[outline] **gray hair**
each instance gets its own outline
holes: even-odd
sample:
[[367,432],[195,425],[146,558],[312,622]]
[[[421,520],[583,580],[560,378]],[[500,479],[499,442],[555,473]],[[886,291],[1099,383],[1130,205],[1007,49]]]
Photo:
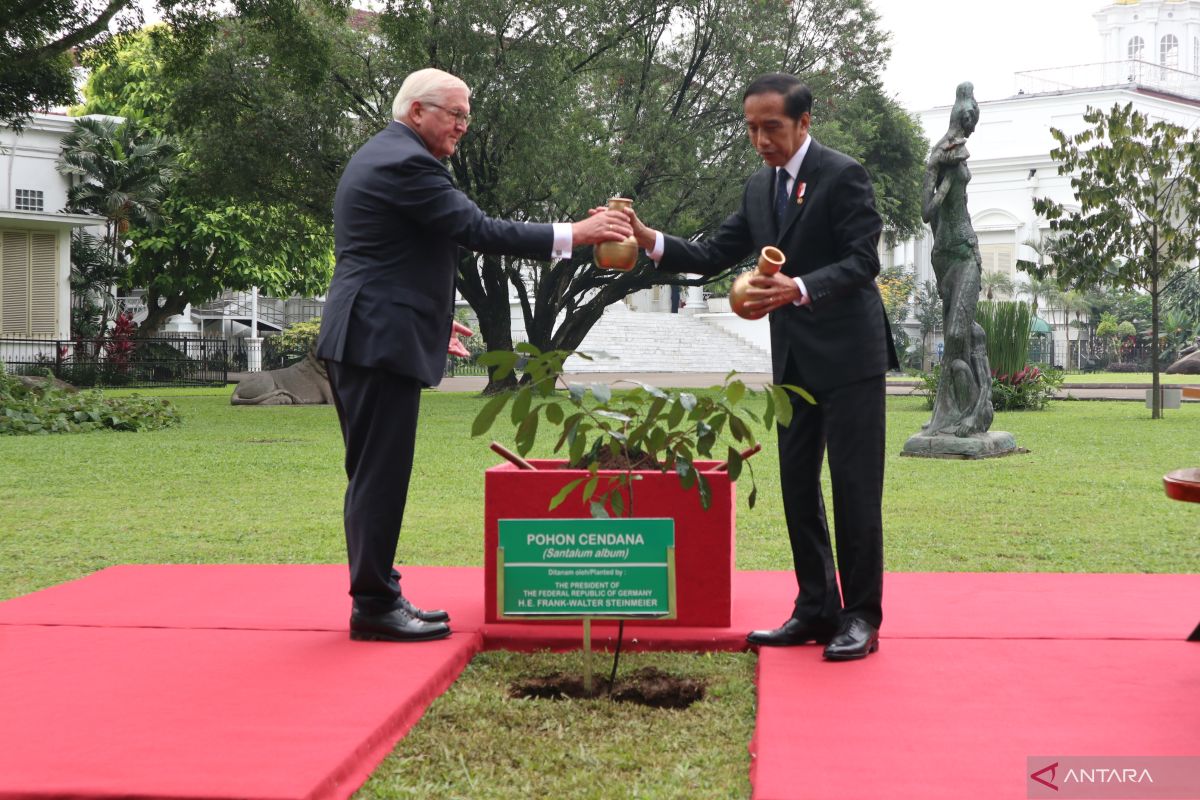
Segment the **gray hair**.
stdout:
[[470,88],[461,79],[447,72],[434,68],[426,68],[414,72],[407,76],[393,102],[393,118],[399,122],[408,116],[413,102],[434,103],[441,101],[446,91],[457,88],[465,89],[470,97]]

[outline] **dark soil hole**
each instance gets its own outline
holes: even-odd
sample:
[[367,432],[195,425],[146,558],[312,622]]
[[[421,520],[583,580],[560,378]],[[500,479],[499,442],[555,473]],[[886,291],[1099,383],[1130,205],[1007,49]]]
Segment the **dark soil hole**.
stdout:
[[[683,709],[704,698],[707,685],[703,680],[674,676],[653,667],[643,667],[618,679],[610,691],[608,679],[597,675],[594,679],[592,697],[609,697],[616,702],[629,702],[656,708]],[[590,697],[584,690],[582,675],[555,672],[548,675],[523,678],[509,686],[509,696],[516,698],[563,699],[580,699]]]

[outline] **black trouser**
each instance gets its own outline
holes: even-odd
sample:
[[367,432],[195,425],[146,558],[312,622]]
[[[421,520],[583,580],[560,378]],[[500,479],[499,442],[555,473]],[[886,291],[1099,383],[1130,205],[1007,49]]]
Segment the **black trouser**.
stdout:
[[[814,407],[798,396],[792,396],[793,420],[788,428],[778,428],[782,495],[799,589],[793,616],[807,622],[835,623],[841,618],[856,616],[878,628],[882,619],[883,544],[881,511],[885,449],[885,383],[883,375],[814,394],[818,402]],[[833,495],[838,571],[835,567],[820,480],[822,461],[827,448]],[[841,579],[841,597],[838,591],[837,572]]]
[[350,574],[350,593],[358,610],[372,615],[395,609],[400,594],[399,575],[393,568],[412,469],[421,390],[418,380],[382,370],[326,361],[346,450],[345,465],[348,481],[344,505],[344,523]]

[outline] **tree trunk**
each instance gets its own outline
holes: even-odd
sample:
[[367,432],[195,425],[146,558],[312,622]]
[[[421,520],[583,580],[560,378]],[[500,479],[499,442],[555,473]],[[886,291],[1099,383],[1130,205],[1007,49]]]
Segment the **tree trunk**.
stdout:
[[[458,289],[476,313],[479,330],[475,333],[481,336],[487,350],[512,350],[511,314],[502,258],[496,255],[477,256],[465,251],[459,251],[464,253],[460,259]],[[503,379],[496,379],[494,369],[489,369],[489,380],[483,391],[485,395],[494,394],[516,386],[516,378],[513,374]]]
[[1159,342],[1159,322],[1160,306],[1157,252],[1154,257],[1153,272],[1151,277],[1150,292],[1152,304],[1151,353],[1152,381],[1152,419],[1159,419],[1163,417],[1162,400],[1162,395],[1160,387]]
[[188,304],[188,299],[181,295],[165,298],[165,302],[160,307],[159,300],[160,296],[152,292],[148,292],[145,297],[148,315],[141,325],[136,329],[135,337],[141,339],[152,338],[158,335],[161,327],[171,317],[182,313]]

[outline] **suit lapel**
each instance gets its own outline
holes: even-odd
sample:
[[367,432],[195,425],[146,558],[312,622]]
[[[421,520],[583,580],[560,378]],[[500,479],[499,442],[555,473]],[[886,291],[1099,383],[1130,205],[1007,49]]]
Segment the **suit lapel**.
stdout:
[[749,212],[753,218],[772,220],[772,227],[774,218],[772,193],[773,189],[773,169],[769,167],[762,167],[752,175],[747,188],[747,194],[752,205]]
[[803,215],[808,203],[808,192],[802,202],[797,202],[797,194],[801,184],[808,186],[818,176],[824,157],[824,149],[814,138],[799,168],[798,174],[790,195],[782,226],[779,232],[780,242]]

